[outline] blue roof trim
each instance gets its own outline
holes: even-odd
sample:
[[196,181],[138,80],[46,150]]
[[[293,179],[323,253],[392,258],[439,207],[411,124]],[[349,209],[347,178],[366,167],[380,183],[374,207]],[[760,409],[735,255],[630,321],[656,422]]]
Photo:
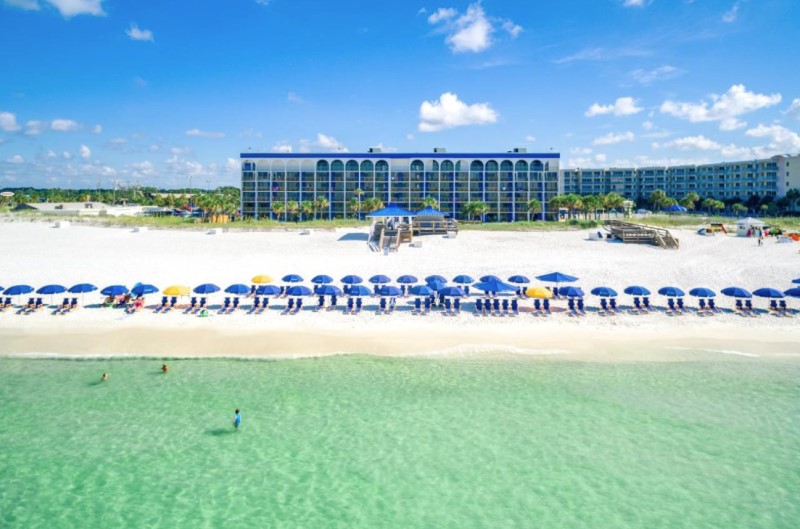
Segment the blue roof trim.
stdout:
[[240,153],[240,159],[255,158],[282,159],[406,159],[467,159],[490,158],[523,159],[535,158],[546,159],[560,159],[560,153]]

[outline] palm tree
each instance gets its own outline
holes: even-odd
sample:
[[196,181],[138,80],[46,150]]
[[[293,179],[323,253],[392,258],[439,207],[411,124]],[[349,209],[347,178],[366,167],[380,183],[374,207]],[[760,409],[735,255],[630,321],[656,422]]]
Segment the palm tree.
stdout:
[[352,197],[348,203],[347,209],[353,214],[354,218],[358,218],[359,214],[361,210],[361,201],[356,197]]
[[542,203],[538,199],[534,198],[529,200],[527,204],[528,212],[534,216],[542,211]]
[[785,197],[789,201],[789,205],[792,211],[794,211],[795,206],[800,199],[800,189],[794,188],[787,190]]
[[362,200],[361,196],[365,193],[363,189],[359,187],[355,189],[354,193],[359,204],[356,214],[360,217],[360,213],[363,209],[361,204]]
[[679,201],[680,205],[684,207],[688,210],[694,210],[696,203],[700,201],[700,198],[698,194],[694,192],[689,192]]
[[652,192],[649,196],[648,201],[651,205],[654,210],[660,210],[665,206],[665,202],[667,198],[666,194],[663,190],[657,189]]
[[300,204],[296,201],[288,201],[286,204],[286,212],[290,218],[294,218],[295,222],[299,221],[298,220],[298,213],[300,209]]
[[702,207],[705,208],[708,214],[711,214],[712,209],[714,209],[716,201],[713,197],[709,197],[705,199],[704,199],[702,203]]
[[423,208],[431,207],[431,208],[435,209],[439,209],[439,204],[437,199],[432,196],[428,195],[422,200],[422,204]]
[[286,209],[286,205],[282,202],[272,202],[271,207],[272,213],[276,214],[277,220],[280,220],[280,217],[285,213]]
[[733,212],[738,217],[742,214],[746,213],[748,209],[746,206],[741,203],[736,203],[731,206],[732,213]]
[[322,196],[317,198],[314,203],[315,207],[315,219],[317,212],[323,212],[328,210],[330,203],[326,197]]
[[362,202],[362,210],[368,214],[379,210],[383,208],[384,204],[379,198],[375,197],[370,197]]
[[307,220],[308,217],[315,214],[315,203],[312,201],[303,201],[299,206],[300,211],[304,217],[303,220]]

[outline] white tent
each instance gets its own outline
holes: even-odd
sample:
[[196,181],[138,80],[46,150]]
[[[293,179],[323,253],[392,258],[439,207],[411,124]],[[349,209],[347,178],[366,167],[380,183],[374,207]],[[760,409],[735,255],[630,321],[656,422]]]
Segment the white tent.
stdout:
[[749,217],[741,219],[736,222],[737,236],[744,237],[756,235],[755,231],[759,229],[763,230],[766,226],[764,222],[758,219]]

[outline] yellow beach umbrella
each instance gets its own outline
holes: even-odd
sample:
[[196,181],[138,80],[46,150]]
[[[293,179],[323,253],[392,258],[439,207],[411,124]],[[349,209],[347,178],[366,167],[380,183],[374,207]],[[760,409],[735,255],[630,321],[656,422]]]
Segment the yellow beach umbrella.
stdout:
[[265,274],[260,274],[262,275],[257,275],[255,276],[251,279],[252,283],[257,284],[263,284],[272,283],[274,279],[270,276]]
[[549,290],[543,287],[529,287],[525,292],[527,296],[532,298],[547,299],[553,298],[553,293]]
[[182,296],[189,295],[191,291],[189,287],[181,285],[174,285],[166,288],[162,291],[163,294],[169,296]]

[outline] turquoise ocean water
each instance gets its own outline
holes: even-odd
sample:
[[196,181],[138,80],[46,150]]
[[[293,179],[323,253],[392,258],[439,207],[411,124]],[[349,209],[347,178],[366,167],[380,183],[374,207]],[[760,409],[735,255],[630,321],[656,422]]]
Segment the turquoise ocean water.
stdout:
[[[169,374],[160,373],[158,359],[75,360],[0,358],[0,528],[102,527],[481,528],[791,528],[800,527],[800,362],[732,357],[675,363],[587,363],[515,358],[408,359],[341,356],[317,359],[270,361],[218,360],[171,360]],[[242,408],[243,427],[235,433],[231,425],[235,407]],[[111,374],[108,383],[98,382],[103,371]]]

